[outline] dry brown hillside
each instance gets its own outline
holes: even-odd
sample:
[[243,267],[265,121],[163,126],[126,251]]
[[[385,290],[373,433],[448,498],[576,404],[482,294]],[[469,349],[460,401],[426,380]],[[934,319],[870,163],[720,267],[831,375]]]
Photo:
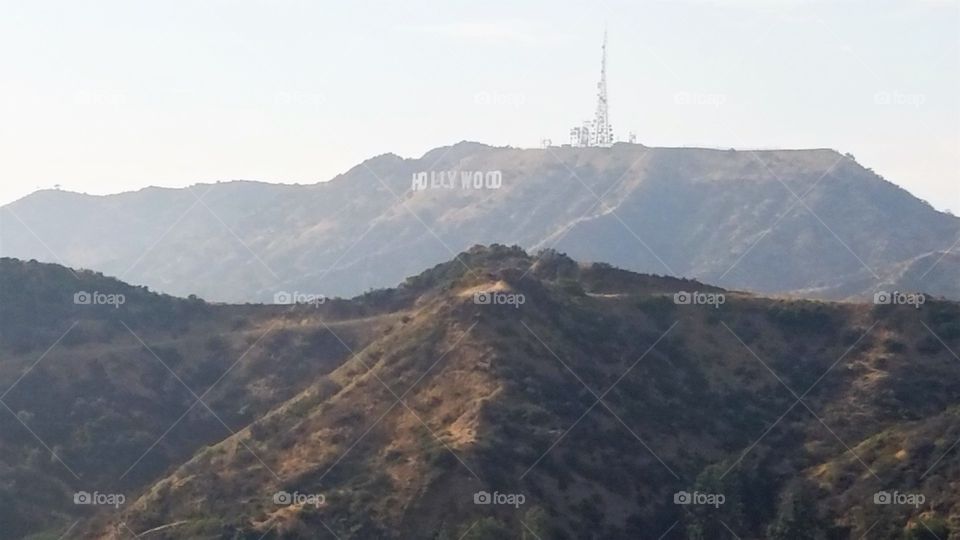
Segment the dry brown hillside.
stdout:
[[[931,299],[919,308],[768,299],[704,286],[695,282],[634,274],[603,265],[581,265],[553,252],[537,258],[513,247],[475,248],[381,296],[384,303],[402,291],[410,302],[397,304],[396,317],[376,338],[357,345],[338,369],[315,376],[302,391],[142,489],[121,510],[106,512],[84,525],[85,536],[111,539],[148,531],[151,538],[847,538],[934,534],[945,539],[960,530],[954,486],[960,477],[955,445],[960,433],[955,422],[960,392],[960,311],[956,304]],[[674,302],[680,291],[723,296],[713,306]],[[723,505],[675,504],[684,492],[697,497],[723,495]],[[899,504],[876,504],[875,497],[890,492]],[[477,303],[477,293],[497,293],[497,300]],[[486,492],[496,503],[482,505]]]

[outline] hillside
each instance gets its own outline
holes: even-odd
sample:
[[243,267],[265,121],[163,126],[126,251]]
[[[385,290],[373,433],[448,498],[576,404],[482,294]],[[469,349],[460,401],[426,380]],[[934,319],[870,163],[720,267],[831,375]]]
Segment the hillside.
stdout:
[[[214,444],[303,390],[315,378],[333,370],[347,358],[350,348],[362,347],[392,321],[392,312],[370,308],[362,297],[352,302],[332,300],[319,306],[227,306],[161,295],[98,274],[47,264],[0,258],[0,439],[0,538],[12,538],[90,513],[90,509],[73,505],[71,494],[77,491],[113,493],[136,489],[208,444]],[[120,299],[112,304],[75,304],[77,293]]]
[[[608,262],[634,271],[685,276],[735,289],[829,299],[867,298],[877,291],[909,289],[960,300],[960,260],[952,250],[960,237],[960,219],[939,212],[845,156],[831,150],[726,151],[690,148],[651,148],[627,143],[605,148],[514,149],[465,142],[432,150],[416,160],[387,154],[372,158],[327,182],[310,185],[281,185],[247,182],[199,184],[187,189],[152,188],[104,197],[49,190],[39,192],[0,208],[0,254],[93,269],[175,295],[197,294],[212,301],[269,301],[281,290],[351,296],[370,289],[389,286],[476,243],[516,244],[529,249],[556,248],[580,260]],[[499,189],[462,189],[459,173],[501,173]],[[418,173],[433,174],[437,184],[414,190],[413,180]],[[457,175],[453,184],[438,179],[446,171]]]
[[[199,367],[210,360],[201,343],[221,327],[228,352],[212,371],[226,370],[271,323],[287,337],[261,340],[204,400],[227,424],[198,413],[189,432],[167,435],[149,467],[119,483],[114,480],[193,402],[177,381],[124,330],[86,345],[61,342],[4,399],[32,428],[83,480],[71,478],[9,413],[2,432],[22,434],[17,440],[5,439],[0,484],[7,489],[5,512],[20,519],[20,532],[45,530],[56,539],[77,516],[89,516],[72,533],[83,538],[252,538],[734,538],[876,538],[947,537],[960,531],[960,503],[954,495],[960,472],[956,449],[960,388],[960,306],[930,299],[919,308],[778,300],[727,291],[684,280],[631,273],[602,264],[579,264],[552,251],[535,258],[514,247],[477,247],[387,290],[316,306],[221,306],[146,294],[139,306],[198,311],[171,318],[189,323],[180,335],[140,313],[129,326],[154,349],[161,344],[183,356],[174,368],[197,393],[212,383]],[[52,265],[3,261],[4,304],[12,291],[74,290],[69,271]],[[77,489],[128,494],[126,505],[85,514],[69,506],[68,492]],[[37,343],[17,353],[3,340],[2,380],[11,380],[50,345]],[[118,321],[80,311],[47,319],[43,309],[32,326],[59,328],[72,318],[104,331]],[[720,507],[673,504],[676,492],[724,495]],[[874,504],[874,493],[923,494],[923,503],[915,506]],[[678,291],[724,296],[713,305],[675,304]],[[100,290],[126,286],[101,276],[81,274]],[[474,495],[485,490],[511,504],[474,504]],[[24,478],[31,479],[31,500],[24,502]],[[290,494],[293,504],[273,499],[279,491]],[[174,410],[150,409],[161,401]]]

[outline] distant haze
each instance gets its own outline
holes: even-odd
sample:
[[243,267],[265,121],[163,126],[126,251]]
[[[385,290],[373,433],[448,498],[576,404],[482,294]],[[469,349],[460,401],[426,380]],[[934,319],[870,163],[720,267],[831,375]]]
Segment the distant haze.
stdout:
[[951,0],[855,1],[846,2],[731,0],[557,2],[493,0],[473,5],[421,1],[336,3],[240,1],[137,3],[113,0],[90,4],[64,1],[7,3],[0,21],[0,46],[7,53],[0,76],[0,177],[0,205],[56,183],[69,190],[101,194],[133,190],[150,185],[173,186],[232,179],[296,183],[324,182],[369,157],[390,151],[408,158],[462,140],[535,148],[543,137],[565,143],[569,128],[592,114],[603,28],[608,26],[610,112],[617,137],[636,131],[638,142],[651,146],[830,148],[854,154],[858,161],[942,210],[960,211],[960,54],[957,37],[960,3]]
[[[516,244],[529,249],[555,248],[583,260],[608,262],[628,269],[697,279],[725,287],[832,299],[865,298],[882,291],[916,290],[960,299],[960,254],[949,253],[960,243],[960,218],[939,213],[847,157],[830,150],[778,151],[730,151],[652,148],[621,143],[609,148],[561,148],[518,150],[465,142],[433,150],[416,160],[386,154],[364,162],[331,182],[304,187],[247,182],[224,182],[183,189],[153,189],[107,197],[84,196],[55,190],[42,191],[0,208],[0,255],[89,268],[183,297],[193,293],[210,300],[234,302],[271,301],[291,293],[352,296],[373,288],[389,287],[478,243]],[[462,184],[462,174],[481,171],[479,183]]]

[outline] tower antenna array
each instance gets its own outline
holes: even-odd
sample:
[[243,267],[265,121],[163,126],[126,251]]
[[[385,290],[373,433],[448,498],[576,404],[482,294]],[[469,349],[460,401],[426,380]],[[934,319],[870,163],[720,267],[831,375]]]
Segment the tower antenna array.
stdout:
[[605,29],[602,47],[600,80],[597,85],[597,105],[594,119],[590,121],[584,121],[582,125],[572,128],[570,132],[572,146],[589,146],[610,147],[614,142],[613,131],[609,121],[608,100],[606,82],[606,57],[607,33]]
[[605,28],[602,48],[601,69],[600,80],[597,85],[598,91],[598,100],[594,123],[594,133],[591,141],[593,146],[609,146],[613,144],[613,137],[612,128],[609,122],[606,80],[606,55],[607,33]]

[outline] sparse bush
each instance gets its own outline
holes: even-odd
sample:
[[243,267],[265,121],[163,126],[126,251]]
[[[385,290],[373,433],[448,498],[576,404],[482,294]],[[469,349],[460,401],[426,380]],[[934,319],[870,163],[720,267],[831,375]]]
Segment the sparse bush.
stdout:
[[940,517],[935,516],[921,516],[908,523],[904,536],[906,540],[943,540],[951,538],[951,531],[947,521]]

